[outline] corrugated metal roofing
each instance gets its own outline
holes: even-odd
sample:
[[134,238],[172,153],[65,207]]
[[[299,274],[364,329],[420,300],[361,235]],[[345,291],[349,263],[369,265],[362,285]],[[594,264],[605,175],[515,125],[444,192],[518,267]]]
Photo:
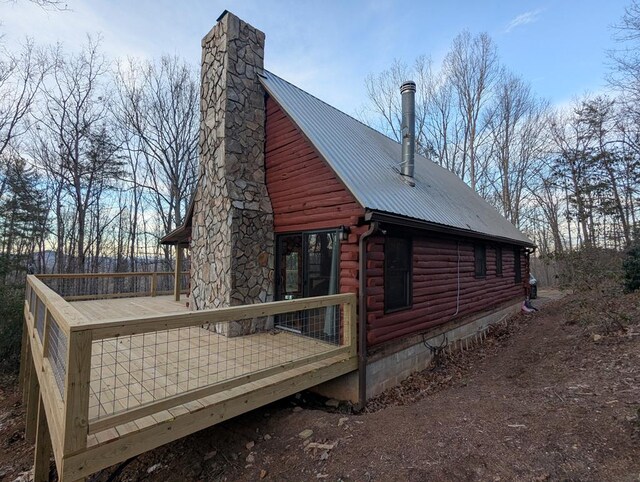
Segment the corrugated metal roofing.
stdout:
[[279,104],[312,143],[341,180],[363,207],[373,211],[381,211],[419,220],[491,236],[510,239],[525,244],[532,244],[530,240],[454,174],[422,156],[415,154],[415,187],[409,186],[398,171],[401,160],[401,145],[393,140],[271,73],[264,70],[261,80],[266,90]]

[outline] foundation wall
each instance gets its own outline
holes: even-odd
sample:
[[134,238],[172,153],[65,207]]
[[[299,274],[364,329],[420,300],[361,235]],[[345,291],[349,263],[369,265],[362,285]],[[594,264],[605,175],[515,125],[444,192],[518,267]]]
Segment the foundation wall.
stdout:
[[[409,341],[405,341],[401,344],[395,344],[379,350],[370,357],[367,367],[367,399],[373,398],[388,389],[399,384],[413,373],[426,369],[434,359],[430,349],[426,346],[421,337],[414,337]],[[502,322],[520,311],[521,302],[515,300],[493,310],[478,314],[464,324],[446,325],[425,334],[430,338],[424,338],[430,346],[441,346],[444,339],[449,350],[455,350],[482,341],[483,335],[491,325]],[[357,404],[359,398],[358,372],[356,371],[313,388],[315,392],[326,397],[350,401]]]

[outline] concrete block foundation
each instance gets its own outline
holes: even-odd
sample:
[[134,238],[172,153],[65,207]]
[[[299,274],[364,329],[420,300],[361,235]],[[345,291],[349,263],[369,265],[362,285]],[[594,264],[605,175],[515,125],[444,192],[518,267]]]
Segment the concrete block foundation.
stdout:
[[[473,344],[483,341],[487,330],[490,326],[502,322],[520,311],[521,301],[509,303],[491,311],[487,311],[461,321],[437,327],[422,335],[414,336],[379,348],[368,357],[367,374],[367,399],[370,399],[399,384],[413,373],[426,369],[433,361],[433,354],[425,342],[434,347],[446,346],[447,351],[454,351],[467,348]],[[311,390],[326,397],[358,403],[359,399],[358,372],[355,371],[315,387]]]

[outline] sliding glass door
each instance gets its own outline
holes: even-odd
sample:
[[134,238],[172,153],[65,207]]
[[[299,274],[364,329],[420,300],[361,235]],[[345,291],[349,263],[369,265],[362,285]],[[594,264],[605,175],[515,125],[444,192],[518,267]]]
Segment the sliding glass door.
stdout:
[[[321,231],[279,235],[277,239],[277,263],[276,296],[277,300],[285,300],[334,294],[339,290],[339,240],[337,231]],[[279,328],[325,339],[334,337],[337,335],[335,309],[322,309],[280,316],[277,322]]]

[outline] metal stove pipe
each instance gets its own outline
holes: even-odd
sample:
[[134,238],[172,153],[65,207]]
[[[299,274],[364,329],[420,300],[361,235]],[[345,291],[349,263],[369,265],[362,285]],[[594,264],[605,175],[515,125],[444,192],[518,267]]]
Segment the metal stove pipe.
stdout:
[[402,97],[402,122],[401,126],[402,138],[402,160],[401,171],[402,175],[412,178],[414,177],[415,153],[415,100],[416,84],[412,81],[407,81],[402,84],[400,89]]

